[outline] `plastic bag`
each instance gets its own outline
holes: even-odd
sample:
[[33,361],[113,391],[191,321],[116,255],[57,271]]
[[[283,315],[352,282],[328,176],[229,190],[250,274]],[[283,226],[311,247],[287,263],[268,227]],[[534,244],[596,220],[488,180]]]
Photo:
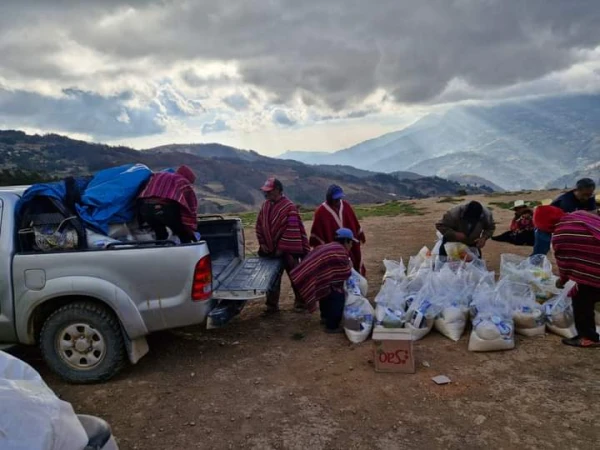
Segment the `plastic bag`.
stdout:
[[577,332],[574,323],[574,319],[572,307],[572,302],[569,296],[571,289],[575,286],[575,282],[569,280],[565,285],[562,291],[555,297],[547,301],[543,305],[546,318],[546,325],[548,330],[553,333],[566,338],[572,338],[576,336]]
[[497,290],[497,294],[501,301],[508,303],[511,307],[516,333],[527,336],[545,335],[545,315],[542,306],[536,302],[534,293],[531,286],[528,284],[513,281],[505,278],[498,283]]
[[406,291],[407,281],[397,282],[389,278],[382,286],[375,299],[376,304],[375,313],[375,323],[386,328],[403,328],[405,323],[406,303]]
[[463,243],[455,242],[449,242],[444,245],[447,255],[447,259],[454,261],[465,261],[469,262],[478,259],[477,255],[471,251],[469,247]]
[[352,268],[350,277],[346,283],[346,290],[351,293],[365,297],[367,296],[368,288],[368,283],[366,279],[358,272]]
[[15,450],[80,450],[86,447],[88,440],[87,434],[69,403],[60,400],[46,384],[35,370],[25,363],[4,352],[0,351],[0,402],[1,408],[4,413],[0,414],[0,448]]
[[348,293],[344,310],[344,330],[347,337],[350,341],[357,344],[363,342],[370,336],[373,326],[374,311],[373,308],[367,299],[359,295]]
[[431,270],[433,265],[433,261],[432,252],[425,246],[420,249],[417,255],[410,257],[408,266],[407,271],[407,276],[410,278],[414,277],[418,273],[422,270]]
[[426,280],[425,284],[411,302],[406,314],[406,328],[411,330],[412,340],[417,340],[421,339],[430,332],[433,327],[436,316],[440,313],[443,308],[435,296],[435,290],[431,280],[432,275]]
[[452,340],[458,341],[465,330],[468,318],[468,310],[469,300],[467,292],[468,288],[465,277],[461,276],[461,267],[455,272],[450,265],[444,265],[440,271],[432,274],[430,282],[434,291],[437,302],[441,305],[442,309],[434,323],[434,327],[442,334]]
[[383,277],[383,282],[389,279],[392,279],[396,281],[402,281],[406,276],[406,268],[401,258],[400,262],[391,260],[384,259],[383,263],[386,269],[386,271]]
[[111,238],[107,236],[97,233],[86,228],[86,235],[87,245],[89,249],[102,249],[112,243],[116,243],[121,242],[116,239]]
[[494,273],[490,273],[482,278],[473,292],[471,307],[472,322],[473,328],[469,339],[468,350],[478,352],[507,350],[514,348],[514,322],[512,316],[512,306],[503,293],[503,288],[498,289],[495,285]]
[[134,239],[131,231],[127,224],[122,223],[120,224],[113,224],[109,225],[109,229],[108,236],[111,238],[121,241],[133,241]]
[[552,265],[545,255],[536,255],[527,258],[511,254],[503,254],[501,257],[501,264],[500,273],[501,279],[507,279],[518,282],[526,283],[531,286],[537,299],[540,303],[559,294],[560,290],[555,287],[556,277],[552,273]]

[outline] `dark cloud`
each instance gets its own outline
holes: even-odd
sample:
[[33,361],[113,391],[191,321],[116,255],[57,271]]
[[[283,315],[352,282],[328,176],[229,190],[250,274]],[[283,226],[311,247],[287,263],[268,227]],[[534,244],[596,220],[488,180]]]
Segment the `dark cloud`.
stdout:
[[[64,42],[72,42],[117,61],[149,61],[161,68],[180,61],[198,60],[235,62],[244,81],[262,88],[284,103],[300,94],[307,104],[326,105],[337,110],[349,108],[359,109],[364,98],[380,88],[389,93],[389,98],[399,102],[424,103],[435,101],[452,80],[460,79],[477,91],[507,88],[568,68],[585,57],[580,50],[596,48],[600,43],[600,8],[596,0],[383,0],[373,3],[356,0],[303,1],[291,0],[230,0],[226,2],[204,1],[106,1],[81,4],[69,1],[25,2],[4,1],[0,21],[0,58],[4,72],[15,74],[66,77],[72,72],[51,56],[62,48]],[[204,86],[216,80],[188,71],[181,76],[190,86]],[[9,39],[15,32],[31,31],[28,39]]]
[[126,92],[110,97],[103,97],[96,94],[75,89],[67,89],[63,91],[63,96],[57,98],[19,90],[11,91],[0,88],[0,121],[10,125],[57,129],[63,131],[87,134],[102,139],[108,139],[159,134],[165,130],[161,113],[155,104],[145,109],[132,108],[125,106],[124,102],[131,98],[131,93]]

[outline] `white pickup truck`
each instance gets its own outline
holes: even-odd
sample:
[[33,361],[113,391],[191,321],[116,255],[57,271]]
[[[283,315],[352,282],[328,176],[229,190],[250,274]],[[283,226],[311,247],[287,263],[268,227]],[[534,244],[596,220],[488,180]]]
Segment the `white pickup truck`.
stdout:
[[149,351],[145,336],[155,331],[203,323],[211,311],[227,308],[229,304],[263,297],[279,275],[280,263],[277,259],[246,258],[243,228],[240,219],[226,219],[217,216],[199,217],[198,228],[202,241],[193,244],[175,245],[171,241],[112,244],[105,249],[40,252],[25,252],[20,249],[15,220],[15,207],[24,188],[0,188],[0,349],[16,344],[39,345],[45,361],[54,372],[69,382],[84,383],[104,381],[115,375],[128,360],[134,364]]

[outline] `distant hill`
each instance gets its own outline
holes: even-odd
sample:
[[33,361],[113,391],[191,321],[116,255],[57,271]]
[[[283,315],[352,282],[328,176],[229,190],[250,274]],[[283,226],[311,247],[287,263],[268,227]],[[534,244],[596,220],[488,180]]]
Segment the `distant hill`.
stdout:
[[491,188],[495,192],[502,192],[505,190],[503,188],[484,178],[478,176],[472,175],[467,175],[451,174],[446,178],[452,181],[456,181],[457,182],[464,185],[470,185],[478,187],[487,187]]
[[547,186],[547,188],[552,189],[562,189],[566,187],[570,188],[574,187],[576,183],[579,179],[586,178],[592,178],[600,187],[600,160],[598,163],[592,164],[581,170],[576,171],[563,176],[551,182]]
[[302,152],[303,161],[312,164],[343,164],[377,172],[413,171],[428,176],[436,175],[445,178],[454,174],[471,174],[485,179],[508,190],[541,188],[560,177],[575,171],[580,171],[597,161],[600,154],[600,95],[564,95],[561,96],[525,99],[487,104],[456,106],[442,113],[429,114],[408,127],[330,154],[313,154]]
[[[333,182],[343,186],[350,201],[356,203],[377,203],[395,199],[418,198],[429,196],[453,195],[466,188],[459,183],[438,178],[399,179],[393,176],[365,171],[345,166],[311,166],[298,162],[265,157],[253,152],[215,144],[202,144],[166,146],[140,151],[125,147],[115,147],[70,139],[59,135],[28,135],[20,131],[0,131],[0,173],[16,174],[20,184],[28,182],[23,177],[30,176],[33,181],[57,178],[86,175],[108,167],[136,162],[143,163],[155,170],[186,164],[192,168],[197,175],[196,189],[202,213],[242,211],[255,208],[264,200],[259,189],[268,176],[275,175],[284,183],[286,193],[296,202],[308,206],[314,206],[323,201],[327,187]],[[483,189],[468,188],[471,193],[487,192]]]

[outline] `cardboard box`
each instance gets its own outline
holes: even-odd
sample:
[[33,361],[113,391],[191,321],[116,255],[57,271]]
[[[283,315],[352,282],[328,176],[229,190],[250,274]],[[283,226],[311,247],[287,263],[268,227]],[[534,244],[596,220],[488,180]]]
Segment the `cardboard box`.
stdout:
[[415,362],[413,350],[413,342],[410,330],[401,328],[396,329],[390,328],[384,328],[380,326],[376,326],[373,331],[374,351],[374,358],[375,370],[378,372],[388,372],[415,373]]

